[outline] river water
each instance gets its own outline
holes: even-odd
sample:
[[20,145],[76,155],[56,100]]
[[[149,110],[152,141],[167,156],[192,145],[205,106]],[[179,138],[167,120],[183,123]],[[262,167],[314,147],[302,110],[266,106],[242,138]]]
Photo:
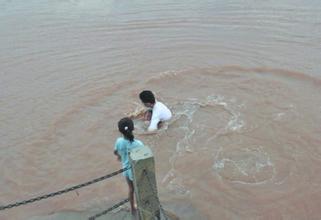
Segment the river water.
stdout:
[[[174,119],[155,135],[144,135],[142,122],[136,121],[136,136],[152,149],[155,156],[159,196],[163,204],[183,219],[298,219],[320,219],[321,210],[321,2],[317,0],[200,0],[163,1],[127,0],[0,0],[0,134],[1,138],[0,153],[0,201],[1,205],[48,193],[95,178],[121,168],[112,152],[115,139],[119,136],[116,125],[118,120],[126,115],[135,114],[141,107],[138,97],[140,90],[147,89],[154,91],[158,99],[167,104],[173,111]],[[26,206],[0,212],[0,220],[23,220],[67,210],[82,211],[105,208],[127,196],[127,185],[120,176],[78,191]]]

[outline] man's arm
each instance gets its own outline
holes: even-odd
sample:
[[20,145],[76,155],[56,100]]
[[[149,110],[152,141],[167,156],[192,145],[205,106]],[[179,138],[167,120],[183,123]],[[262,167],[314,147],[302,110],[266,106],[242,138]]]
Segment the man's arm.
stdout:
[[150,132],[155,131],[158,129],[158,124],[160,121],[159,117],[155,114],[153,114],[152,117],[150,124],[148,128],[149,133]]

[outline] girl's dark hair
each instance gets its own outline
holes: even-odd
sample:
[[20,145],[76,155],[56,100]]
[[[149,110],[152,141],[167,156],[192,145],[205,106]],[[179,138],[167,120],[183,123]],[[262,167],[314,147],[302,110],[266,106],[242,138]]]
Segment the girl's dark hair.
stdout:
[[143,90],[145,91],[142,91],[139,95],[140,98],[143,103],[150,103],[154,104],[155,102],[155,98],[154,94],[151,91],[147,90]]
[[130,118],[126,117],[124,118],[122,118],[118,123],[118,127],[119,131],[123,134],[125,139],[129,140],[131,142],[135,141],[134,140],[133,129],[134,131],[134,124],[132,120]]

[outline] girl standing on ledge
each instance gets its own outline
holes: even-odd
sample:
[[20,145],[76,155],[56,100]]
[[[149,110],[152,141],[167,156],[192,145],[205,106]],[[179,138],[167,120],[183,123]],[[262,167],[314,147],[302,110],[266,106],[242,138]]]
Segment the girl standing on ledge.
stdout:
[[[120,137],[116,140],[114,148],[114,153],[117,157],[119,161],[121,161],[123,170],[124,169],[130,167],[129,158],[129,154],[131,150],[137,147],[143,146],[142,142],[134,138],[133,132],[134,128],[134,124],[132,120],[131,119],[126,117],[126,118],[121,119],[118,123],[118,127],[119,131],[122,135],[122,137]],[[124,177],[125,176],[129,189],[129,198],[131,209],[131,213],[135,215],[136,209],[134,205],[134,193],[133,178],[132,171],[133,170],[129,169],[123,172]]]

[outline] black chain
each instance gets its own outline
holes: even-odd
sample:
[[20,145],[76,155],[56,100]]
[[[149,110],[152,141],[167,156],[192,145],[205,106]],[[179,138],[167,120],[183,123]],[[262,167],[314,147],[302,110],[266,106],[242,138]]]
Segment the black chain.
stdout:
[[128,202],[130,200],[127,198],[111,207],[104,211],[100,213],[95,215],[88,218],[88,220],[94,220],[99,217],[106,214],[111,211]]
[[61,190],[56,192],[41,196],[19,202],[14,203],[3,206],[0,206],[0,211],[7,209],[8,209],[31,203],[45,199],[59,195],[81,188],[85,187],[92,184],[96,183],[114,176],[123,172],[131,168],[129,167],[122,169],[109,174],[92,180],[78,185]]

